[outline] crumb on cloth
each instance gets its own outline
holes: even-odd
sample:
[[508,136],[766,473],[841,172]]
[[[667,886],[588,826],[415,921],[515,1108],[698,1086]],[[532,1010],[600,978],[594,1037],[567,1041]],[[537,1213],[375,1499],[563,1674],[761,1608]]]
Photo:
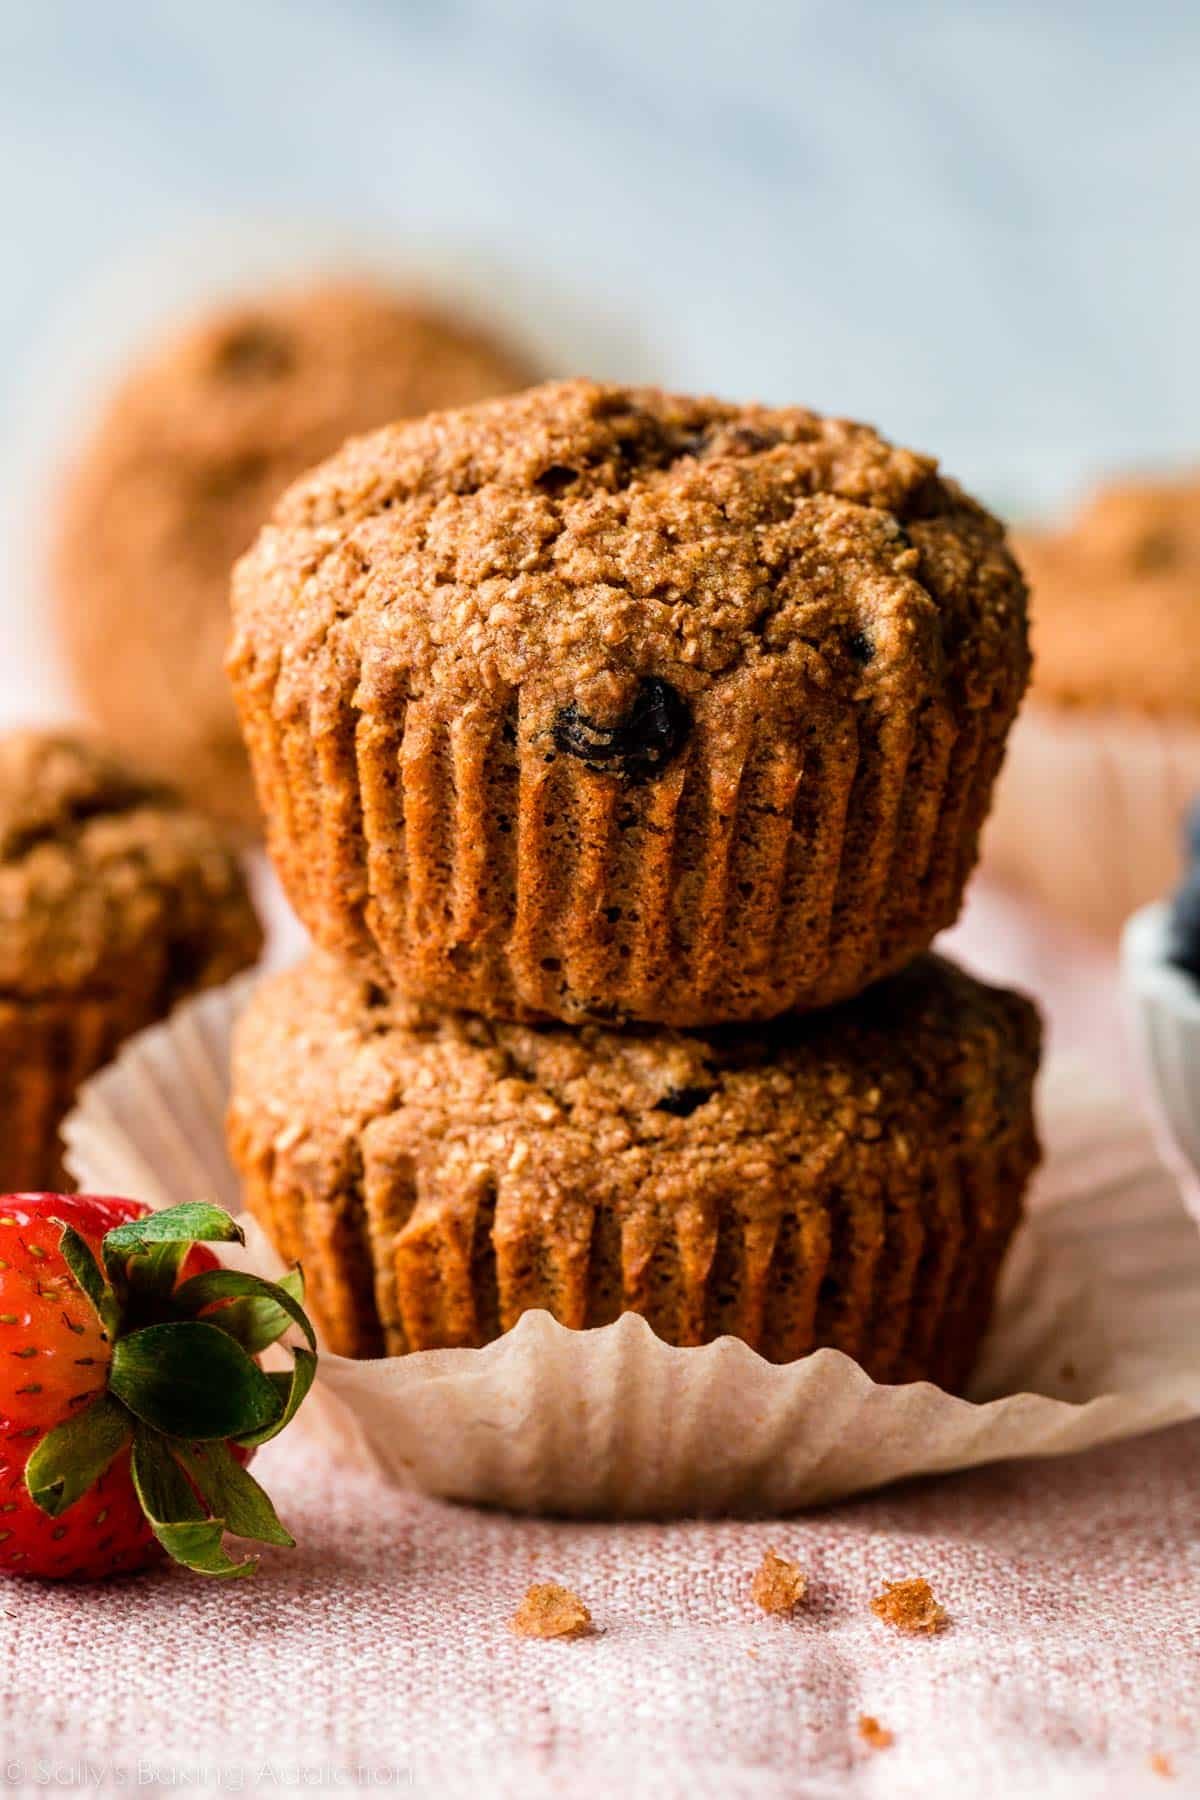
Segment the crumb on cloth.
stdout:
[[789,1615],[804,1599],[807,1586],[807,1578],[798,1565],[779,1556],[773,1548],[768,1548],[753,1578],[751,1589],[752,1598],[761,1609],[775,1615]]
[[570,1590],[558,1583],[532,1584],[509,1622],[510,1630],[519,1636],[544,1639],[576,1638],[589,1634],[592,1629],[592,1616],[586,1605]]
[[1173,1779],[1175,1774],[1174,1766],[1170,1757],[1161,1752],[1155,1752],[1149,1758],[1149,1765],[1152,1772],[1166,1779]]
[[894,1742],[894,1734],[886,1728],[872,1715],[863,1713],[859,1715],[857,1728],[859,1737],[872,1749],[881,1750],[891,1747]]
[[928,1581],[924,1578],[912,1578],[884,1584],[884,1591],[871,1600],[871,1610],[880,1618],[900,1631],[911,1634],[933,1634],[941,1631],[948,1622],[948,1613],[935,1599]]

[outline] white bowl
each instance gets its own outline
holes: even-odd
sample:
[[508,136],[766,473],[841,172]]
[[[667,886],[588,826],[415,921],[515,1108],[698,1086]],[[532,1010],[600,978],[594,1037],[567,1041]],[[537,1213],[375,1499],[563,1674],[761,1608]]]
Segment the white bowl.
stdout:
[[1137,911],[1127,922],[1122,939],[1122,964],[1125,989],[1132,1004],[1162,1152],[1175,1170],[1189,1209],[1200,1222],[1200,982],[1167,960],[1170,903],[1161,901]]

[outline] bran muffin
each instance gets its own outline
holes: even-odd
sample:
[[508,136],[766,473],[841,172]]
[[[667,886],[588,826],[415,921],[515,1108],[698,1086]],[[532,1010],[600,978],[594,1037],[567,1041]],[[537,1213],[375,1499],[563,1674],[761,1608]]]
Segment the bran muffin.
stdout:
[[57,1131],[81,1081],[110,1059],[123,1038],[165,1015],[178,999],[228,978],[257,959],[262,935],[236,859],[209,822],[105,752],[64,733],[24,730],[0,737],[0,1180],[7,1191],[59,1190],[64,1184]]
[[401,993],[390,995],[321,954],[260,986],[236,1028],[228,1138],[249,1206],[285,1258],[304,1263],[309,1308],[331,1351],[361,1357],[489,1342],[537,1306],[572,1328],[598,1326],[636,1310],[665,1341],[690,1346],[729,1332],[781,1363],[828,1344],[854,1356],[877,1380],[933,1379],[955,1390],[965,1381],[987,1322],[997,1275],[1038,1153],[1030,1103],[1041,1034],[1033,1005],[928,957],[836,1011],[703,1034],[503,1023],[434,1009]]
[[347,435],[437,407],[463,404],[521,386],[531,375],[517,355],[433,308],[366,281],[342,281],[271,294],[223,308],[162,346],[124,380],[95,429],[60,503],[54,577],[63,642],[81,698],[105,736],[212,812],[243,825],[256,823],[253,789],[222,664],[227,641],[229,573],[289,481],[336,449]]
[[986,841],[987,868],[1077,922],[1111,934],[1134,909],[1171,888],[1181,868],[1183,815],[1200,789],[1200,471],[1173,481],[1127,480],[1099,489],[1063,528],[1026,536],[1017,546],[1031,585],[1036,669],[1030,701],[1016,730]]
[[921,457],[847,422],[573,381],[394,428],[355,442],[289,491],[235,575],[231,672],[278,869],[295,907],[319,944],[417,996],[498,1017],[703,1025],[829,1005],[911,960],[955,917],[1028,666],[1024,587],[996,522]]

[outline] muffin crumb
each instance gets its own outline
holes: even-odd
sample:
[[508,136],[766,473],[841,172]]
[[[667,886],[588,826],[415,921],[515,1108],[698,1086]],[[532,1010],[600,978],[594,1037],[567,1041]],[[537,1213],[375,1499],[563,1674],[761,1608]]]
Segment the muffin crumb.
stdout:
[[510,1622],[510,1630],[518,1636],[541,1639],[578,1638],[590,1634],[593,1629],[591,1613],[587,1607],[572,1591],[557,1583],[532,1584]]
[[895,1582],[886,1582],[883,1592],[871,1600],[871,1610],[880,1618],[900,1631],[910,1634],[936,1634],[948,1624],[948,1613],[934,1598],[929,1582],[924,1578],[911,1578]]
[[1175,1769],[1170,1757],[1161,1752],[1154,1752],[1149,1759],[1149,1765],[1152,1772],[1166,1779],[1175,1779]]
[[779,1556],[773,1548],[768,1548],[753,1579],[751,1590],[753,1600],[765,1612],[777,1615],[789,1615],[804,1601],[807,1585],[807,1578],[798,1565]]
[[863,1713],[858,1718],[858,1735],[872,1750],[882,1750],[891,1747],[894,1742],[894,1734],[888,1729],[882,1726],[874,1716]]

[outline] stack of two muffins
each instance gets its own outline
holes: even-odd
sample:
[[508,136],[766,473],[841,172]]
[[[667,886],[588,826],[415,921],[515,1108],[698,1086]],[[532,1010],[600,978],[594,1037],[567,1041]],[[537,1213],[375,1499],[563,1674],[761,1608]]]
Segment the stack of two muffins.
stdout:
[[845,422],[572,382],[358,439],[290,491],[235,576],[232,676],[279,873],[319,952],[258,991],[238,1030],[229,1135],[249,1204],[285,1256],[304,1262],[313,1312],[331,1350],[360,1357],[490,1341],[535,1306],[578,1328],[637,1310],[663,1339],[686,1346],[730,1332],[779,1362],[828,1344],[853,1355],[876,1379],[965,1382],[1037,1151],[1030,1106],[1040,1035],[1033,1007],[923,953],[956,914],[1028,667],[1024,588],[996,523],[921,458]]

